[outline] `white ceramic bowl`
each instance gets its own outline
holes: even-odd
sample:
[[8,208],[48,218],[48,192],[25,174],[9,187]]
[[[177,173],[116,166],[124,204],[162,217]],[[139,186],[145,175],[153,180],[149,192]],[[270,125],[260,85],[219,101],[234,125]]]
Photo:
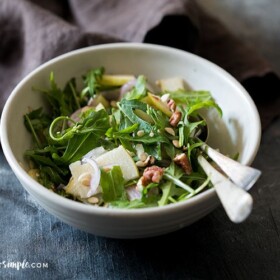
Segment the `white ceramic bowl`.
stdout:
[[240,161],[245,164],[251,164],[259,148],[261,130],[259,116],[255,106],[247,92],[232,76],[216,65],[204,59],[189,53],[167,47],[146,44],[124,43],[116,43],[96,46],[77,50],[58,57],[40,66],[21,81],[11,94],[2,113],[1,126],[1,140],[4,153],[13,171],[23,186],[43,208],[66,223],[78,228],[97,235],[116,238],[140,238],[160,235],[180,229],[196,221],[211,212],[219,203],[216,193],[213,189],[204,192],[187,201],[162,207],[130,210],[99,208],[70,200],[51,192],[31,178],[19,163],[24,163],[23,156],[24,151],[31,146],[31,137],[23,125],[23,115],[27,112],[28,107],[37,108],[43,105],[41,95],[32,91],[32,86],[43,88],[48,86],[50,72],[54,71],[58,84],[62,86],[71,77],[80,77],[88,68],[104,66],[107,73],[144,74],[152,81],[162,78],[180,76],[186,80],[193,89],[200,90],[209,90],[223,110],[223,118],[221,119],[215,114],[208,114],[210,129],[209,144],[225,153],[230,154],[240,152]]

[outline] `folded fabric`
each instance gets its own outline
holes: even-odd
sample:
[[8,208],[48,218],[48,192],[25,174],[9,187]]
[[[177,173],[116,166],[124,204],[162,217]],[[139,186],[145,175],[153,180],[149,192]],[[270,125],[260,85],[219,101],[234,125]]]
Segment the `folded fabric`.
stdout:
[[280,99],[273,89],[279,87],[280,80],[273,72],[269,64],[253,49],[247,46],[234,36],[218,21],[209,15],[192,0],[105,0],[65,0],[61,1],[51,0],[1,0],[0,5],[0,108],[1,112],[9,95],[18,82],[31,71],[44,62],[54,57],[72,50],[92,45],[123,41],[144,42],[166,45],[192,52],[212,61],[228,71],[245,86],[255,101],[260,113],[263,127],[264,129],[280,112],[279,107]]

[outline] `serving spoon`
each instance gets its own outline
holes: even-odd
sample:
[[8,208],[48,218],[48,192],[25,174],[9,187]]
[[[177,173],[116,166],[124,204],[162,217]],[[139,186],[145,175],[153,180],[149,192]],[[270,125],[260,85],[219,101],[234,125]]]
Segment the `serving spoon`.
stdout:
[[205,172],[209,177],[224,208],[227,214],[231,221],[235,223],[239,223],[245,220],[250,214],[252,210],[253,202],[251,195],[244,190],[235,184],[228,178],[223,175],[219,172],[201,155],[198,156],[198,161],[201,166]]
[[[198,156],[198,162],[209,177],[224,208],[230,220],[236,223],[239,223],[245,220],[251,213],[253,205],[253,200],[251,195],[247,192],[255,183],[261,175],[261,171],[251,167],[242,164],[220,153],[216,150],[212,148],[203,141],[202,142],[200,149],[212,159],[218,166],[224,174],[222,174],[216,169],[201,155]],[[206,141],[208,134],[208,129],[204,127],[204,131],[199,137],[201,142],[202,137]]]

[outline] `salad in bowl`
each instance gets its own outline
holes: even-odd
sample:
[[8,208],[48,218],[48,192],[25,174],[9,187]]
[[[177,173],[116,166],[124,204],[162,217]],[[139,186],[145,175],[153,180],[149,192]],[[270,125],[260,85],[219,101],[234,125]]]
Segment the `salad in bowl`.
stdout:
[[207,137],[207,123],[201,115],[201,110],[215,110],[222,116],[222,112],[209,91],[195,91],[190,88],[185,80],[179,77],[172,77],[151,81],[145,75],[109,75],[104,67],[92,68],[82,76],[69,79],[64,88],[60,88],[55,81],[55,73],[50,72],[49,88],[34,88],[39,94],[43,94],[49,106],[49,110],[38,108],[30,108],[24,116],[24,123],[27,129],[32,135],[34,145],[23,154],[29,163],[28,174],[45,187],[62,196],[99,207],[136,208],[162,206],[187,200],[201,192],[212,187],[210,180],[198,163],[197,158],[203,152],[199,147]]

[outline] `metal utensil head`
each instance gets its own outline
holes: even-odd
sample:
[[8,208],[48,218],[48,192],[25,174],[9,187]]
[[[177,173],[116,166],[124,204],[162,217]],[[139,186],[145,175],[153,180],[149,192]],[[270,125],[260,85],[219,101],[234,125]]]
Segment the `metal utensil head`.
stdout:
[[253,204],[253,200],[250,194],[230,181],[230,180],[217,171],[201,154],[198,158],[199,163],[205,172],[209,177],[224,208],[227,214],[231,221],[235,223],[239,223],[244,221],[250,214],[252,210]]
[[201,149],[213,160],[230,179],[238,186],[248,191],[255,183],[261,175],[261,171],[257,169],[242,164],[220,153],[206,144],[202,144]]

